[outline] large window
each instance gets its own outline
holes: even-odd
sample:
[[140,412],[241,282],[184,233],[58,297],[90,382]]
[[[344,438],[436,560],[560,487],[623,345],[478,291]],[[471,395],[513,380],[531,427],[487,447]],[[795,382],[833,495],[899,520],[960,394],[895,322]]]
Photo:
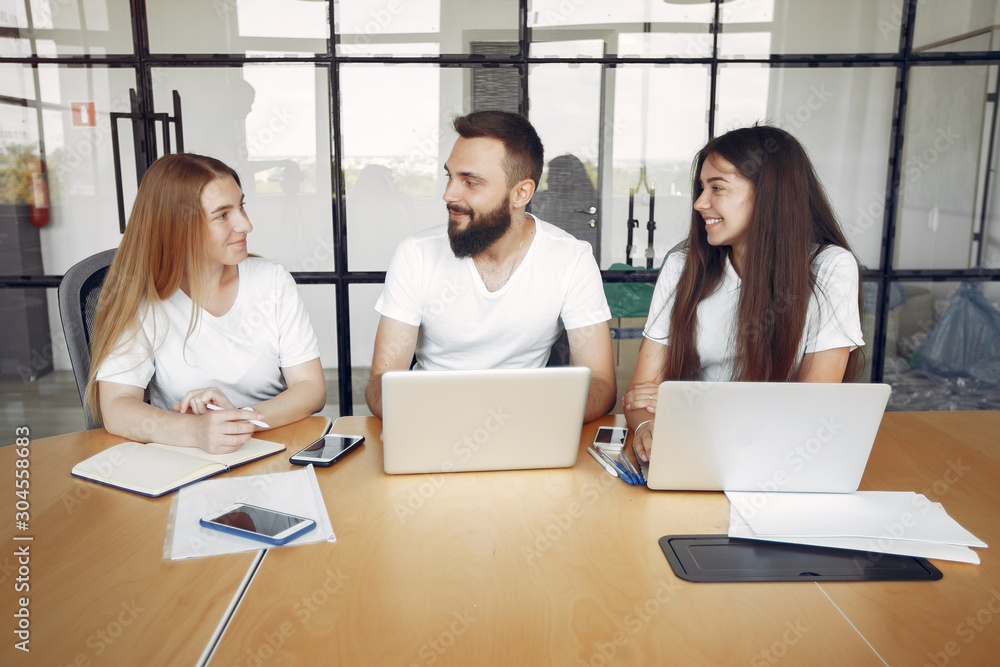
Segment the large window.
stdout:
[[[591,243],[606,280],[652,282],[666,252],[684,237],[690,220],[691,158],[709,137],[752,122],[778,124],[804,142],[865,273],[865,325],[868,378],[893,378],[908,366],[912,343],[939,319],[960,280],[987,281],[983,292],[994,301],[1000,273],[1000,220],[996,166],[1000,150],[998,0],[934,1],[896,0],[744,0],[584,2],[580,0],[168,0],[33,1],[0,3],[0,156],[4,220],[22,218],[32,202],[31,173],[46,164],[50,199],[49,223],[38,229],[21,220],[0,251],[32,257],[2,263],[0,283],[8,321],[31,321],[24,302],[48,312],[49,337],[24,344],[46,349],[57,371],[70,368],[61,339],[53,289],[71,264],[118,243],[141,173],[158,154],[179,149],[215,155],[240,171],[254,227],[250,249],[283,263],[297,278],[320,337],[332,415],[367,412],[362,394],[378,316],[372,309],[396,244],[409,234],[444,222],[442,167],[454,140],[451,117],[480,109],[506,109],[528,114],[546,145],[546,168],[531,211]],[[627,262],[637,271],[611,270]]]

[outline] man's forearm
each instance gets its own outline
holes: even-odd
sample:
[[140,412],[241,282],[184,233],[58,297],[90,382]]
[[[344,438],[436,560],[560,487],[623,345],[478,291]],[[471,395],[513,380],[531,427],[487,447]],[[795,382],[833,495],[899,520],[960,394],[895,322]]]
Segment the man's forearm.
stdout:
[[588,393],[584,419],[585,423],[599,418],[607,414],[613,407],[617,398],[617,386],[614,378],[609,379],[602,377],[592,377]]

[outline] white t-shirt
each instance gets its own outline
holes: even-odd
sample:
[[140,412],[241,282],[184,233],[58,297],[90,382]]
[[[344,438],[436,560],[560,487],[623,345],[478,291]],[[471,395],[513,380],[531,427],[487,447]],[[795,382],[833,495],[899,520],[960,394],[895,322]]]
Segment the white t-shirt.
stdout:
[[563,329],[581,328],[611,319],[600,273],[589,244],[550,224],[535,218],[535,234],[526,255],[509,279],[497,292],[488,292],[472,258],[456,258],[451,249],[446,227],[435,228],[405,239],[397,249],[388,269],[384,289],[374,308],[382,315],[420,328],[416,347],[417,367],[424,370],[445,370],[542,367],[546,364],[551,347]]
[[[858,306],[858,265],[853,255],[842,247],[828,246],[815,258],[812,269],[816,277],[816,289],[810,297],[804,332],[792,373],[796,372],[804,354],[842,347],[855,348],[864,345]],[[707,381],[728,381],[732,379],[735,348],[735,328],[741,280],[727,258],[722,279],[714,292],[698,304],[695,340],[702,368],[699,379]],[[669,344],[669,329],[675,292],[687,255],[686,249],[668,255],[657,280],[649,311],[650,315],[643,333],[646,338],[664,345]]]
[[238,292],[231,310],[218,318],[201,309],[199,324],[184,344],[191,316],[192,301],[181,289],[164,301],[155,303],[142,320],[141,328],[132,340],[124,340],[99,368],[96,379],[150,389],[150,403],[168,411],[190,390],[217,386],[238,408],[273,397],[287,389],[280,369],[298,365],[320,357],[318,343],[293,279],[282,266],[260,258],[250,257],[240,263]]

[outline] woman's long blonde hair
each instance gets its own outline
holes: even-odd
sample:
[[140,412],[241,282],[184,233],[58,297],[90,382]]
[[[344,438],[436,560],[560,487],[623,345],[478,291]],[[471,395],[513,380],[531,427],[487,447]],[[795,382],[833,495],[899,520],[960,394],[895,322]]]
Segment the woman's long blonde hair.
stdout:
[[101,421],[96,372],[118,345],[134,337],[141,327],[140,310],[158,301],[170,298],[187,278],[192,306],[188,335],[197,324],[199,308],[203,300],[207,236],[205,218],[201,204],[201,194],[207,184],[217,179],[232,178],[240,185],[238,174],[224,163],[211,157],[184,153],[165,156],[153,163],[142,178],[125,233],[104,281],[95,316],[95,324],[91,340],[91,361],[86,392],[86,406],[97,423]]

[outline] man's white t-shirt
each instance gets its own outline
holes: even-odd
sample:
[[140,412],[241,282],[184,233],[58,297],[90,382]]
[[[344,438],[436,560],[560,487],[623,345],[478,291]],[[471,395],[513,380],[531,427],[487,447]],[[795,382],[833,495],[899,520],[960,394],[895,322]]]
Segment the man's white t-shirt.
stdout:
[[192,311],[192,301],[182,290],[147,309],[139,331],[131,340],[122,340],[118,347],[102,364],[97,373],[97,380],[150,388],[150,403],[169,411],[188,391],[208,387],[218,387],[238,408],[273,397],[287,389],[280,369],[298,365],[320,357],[318,343],[293,279],[283,267],[265,259],[249,257],[238,265],[239,275],[238,293],[231,309],[219,318],[201,309],[199,324],[185,342]]
[[472,258],[456,258],[450,246],[446,227],[435,228],[405,239],[397,249],[388,269],[384,289],[374,308],[382,315],[420,328],[416,347],[417,367],[424,370],[446,370],[541,367],[546,364],[551,347],[563,329],[581,328],[611,319],[600,273],[589,244],[550,224],[535,218],[535,233],[527,253],[503,287],[494,293],[487,290]]
[[[864,345],[860,323],[859,304],[858,266],[853,254],[842,248],[830,245],[818,255],[812,264],[817,286],[809,301],[805,327],[792,373],[796,373],[804,354],[842,347],[856,348]],[[698,304],[695,341],[701,364],[701,381],[732,381],[735,344],[736,315],[742,281],[727,258],[722,278],[714,292]],[[664,345],[669,344],[669,329],[675,293],[687,255],[686,249],[668,255],[657,280],[649,311],[650,315],[643,333],[646,338]]]

